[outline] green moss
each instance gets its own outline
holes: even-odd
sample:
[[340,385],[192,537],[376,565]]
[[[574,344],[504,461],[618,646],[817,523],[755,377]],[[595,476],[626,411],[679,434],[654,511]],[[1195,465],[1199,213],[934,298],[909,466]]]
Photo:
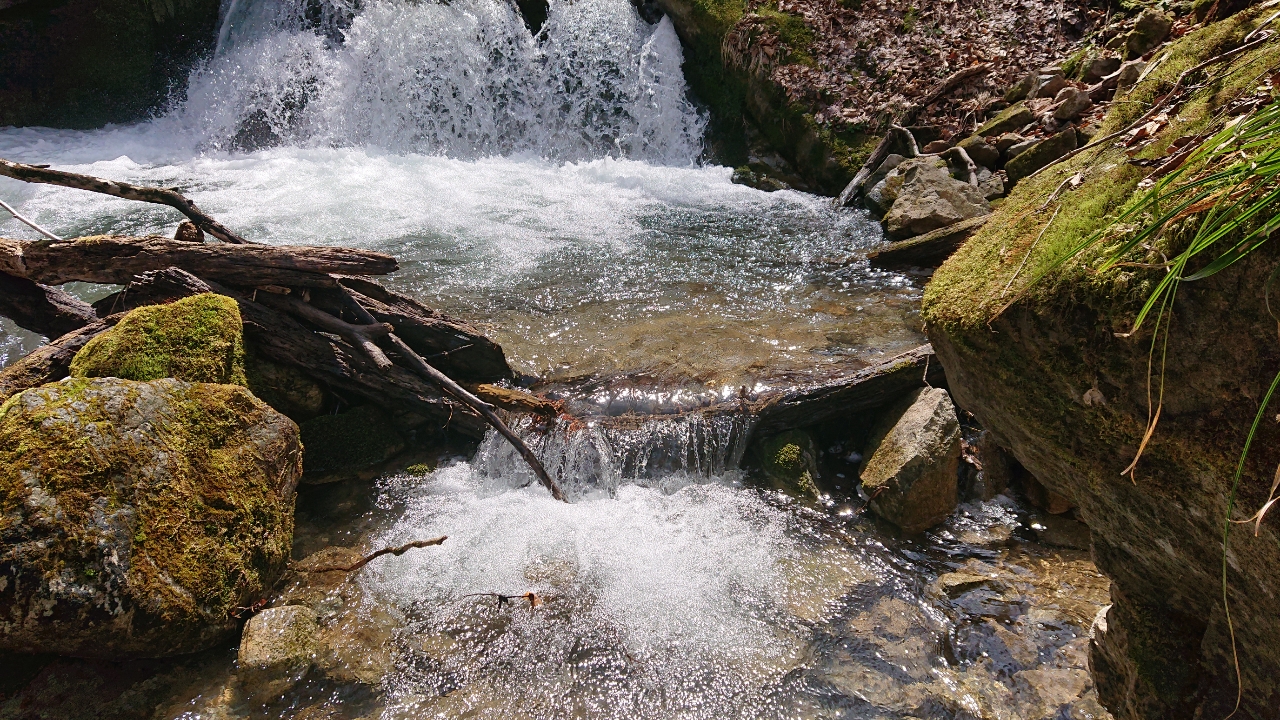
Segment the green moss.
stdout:
[[817,498],[819,494],[815,479],[816,473],[816,451],[811,437],[802,430],[791,430],[759,441],[756,445],[756,453],[763,471],[776,488],[794,496],[805,498]]
[[144,382],[168,377],[187,381],[246,385],[241,319],[236,301],[223,296],[206,293],[179,300],[171,304],[141,307],[130,312],[112,329],[94,338],[77,353],[71,364],[71,374],[76,377],[116,377]]
[[1090,59],[1094,48],[1091,46],[1082,46],[1070,55],[1062,64],[1062,72],[1064,77],[1075,79],[1079,79],[1079,75],[1083,72],[1086,66],[1086,61]]
[[757,10],[756,14],[765,22],[787,48],[787,53],[782,62],[798,64],[814,67],[816,63],[810,51],[815,39],[812,31],[801,16],[780,11],[774,6],[768,6]]
[[[1149,171],[1128,163],[1123,148],[1107,147],[1086,151],[1035,176],[1021,181],[987,224],[937,271],[924,294],[923,315],[929,325],[956,331],[981,328],[1011,300],[1026,291],[1021,300],[1034,306],[1060,302],[1059,286],[1069,286],[1072,301],[1089,304],[1116,318],[1116,331],[1127,329],[1121,315],[1132,314],[1146,297],[1156,272],[1119,268],[1103,273],[1094,272],[1104,247],[1087,252],[1037,284],[1029,283],[1105,224],[1133,199],[1138,183]],[[1208,132],[1222,124],[1215,110],[1239,95],[1250,93],[1264,70],[1280,65],[1280,39],[1216,67],[1212,73],[1190,81],[1204,84],[1170,118],[1169,123],[1136,158],[1163,157],[1174,138]],[[1152,74],[1112,107],[1099,134],[1105,135],[1127,126],[1170,90],[1180,73],[1238,43],[1258,22],[1260,12],[1251,10],[1183,37],[1164,52],[1164,59]],[[1046,199],[1068,178],[1080,172],[1085,181],[1075,190],[1064,189],[1063,201],[1044,208]],[[1166,237],[1150,251],[1154,261],[1174,238]]]
[[[278,575],[288,557],[293,537],[292,495],[281,497],[282,480],[300,472],[300,449],[292,432],[271,436],[285,446],[262,446],[261,435],[251,439],[249,430],[275,415],[245,388],[233,385],[189,384],[168,380],[151,383],[126,383],[126,392],[119,391],[120,380],[74,378],[23,392],[0,406],[0,537],[21,523],[34,487],[57,502],[56,525],[38,568],[45,577],[56,576],[63,567],[79,564],[86,577],[112,573],[93,549],[101,539],[101,514],[129,505],[134,511],[132,545],[123,549],[129,556],[126,593],[154,620],[200,628],[227,624],[232,608],[253,602]],[[146,422],[126,429],[118,425],[135,407],[146,407]],[[271,458],[283,458],[283,466],[272,466]]]

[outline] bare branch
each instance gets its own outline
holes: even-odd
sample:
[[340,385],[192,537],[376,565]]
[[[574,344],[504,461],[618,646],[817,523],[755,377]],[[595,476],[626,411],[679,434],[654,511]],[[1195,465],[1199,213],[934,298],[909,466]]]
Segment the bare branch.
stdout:
[[441,545],[449,536],[441,536],[436,538],[409,542],[403,545],[383,548],[363,557],[359,560],[349,565],[327,565],[311,568],[305,568],[293,567],[297,572],[315,573],[339,571],[344,572],[352,572],[358,570],[376,558],[389,554],[399,556],[411,549]]

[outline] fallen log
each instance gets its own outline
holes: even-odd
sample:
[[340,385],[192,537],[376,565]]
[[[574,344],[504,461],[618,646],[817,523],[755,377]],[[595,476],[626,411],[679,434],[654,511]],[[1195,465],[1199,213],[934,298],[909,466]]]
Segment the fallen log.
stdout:
[[337,284],[331,274],[383,275],[399,269],[395,258],[380,253],[336,247],[201,244],[157,237],[94,236],[60,242],[0,239],[0,271],[44,284],[57,285],[72,281],[124,284],[143,272],[179,267],[205,278],[242,286],[333,287]]
[[97,316],[90,305],[63,291],[42,285],[27,279],[0,272],[0,315],[7,317],[24,329],[48,337],[57,337],[82,327],[96,320]]
[[0,175],[31,183],[49,184],[100,193],[131,200],[167,205],[176,209],[187,217],[198,227],[225,242],[233,244],[248,244],[246,240],[201,211],[193,202],[175,190],[169,189],[143,187],[121,182],[109,181],[94,177],[50,169],[44,166],[22,164],[0,159]]
[[908,391],[926,385],[945,386],[945,374],[930,345],[926,344],[837,381],[794,390],[764,398],[748,405],[747,409],[759,418],[753,432],[758,436],[768,436],[790,429],[812,426],[843,415],[879,408],[898,400]]
[[981,64],[962,69],[951,74],[923,96],[916,102],[912,103],[900,121],[901,125],[909,125],[921,111],[953,90],[968,79],[989,73],[993,66],[989,64]]
[[910,239],[891,243],[886,247],[868,253],[867,257],[872,268],[897,269],[911,267],[936,267],[944,261],[989,220],[990,215],[965,220]]
[[76,353],[95,336],[111,328],[124,316],[120,313],[95,321],[61,336],[47,344],[40,347],[16,362],[0,371],[0,403],[15,394],[31,388],[58,381],[68,376],[70,365]]
[[851,207],[862,192],[862,186],[894,150],[901,150],[904,157],[913,158],[919,155],[919,148],[912,133],[904,127],[892,125],[865,161],[855,176],[839,195],[836,201],[838,207]]

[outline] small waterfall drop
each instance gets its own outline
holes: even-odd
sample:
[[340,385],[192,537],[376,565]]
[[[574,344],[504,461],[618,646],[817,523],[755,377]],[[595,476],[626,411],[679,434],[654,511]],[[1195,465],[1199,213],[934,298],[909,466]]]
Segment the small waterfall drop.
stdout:
[[561,161],[622,157],[669,165],[686,165],[698,159],[705,122],[686,97],[681,48],[669,19],[650,26],[627,0],[550,0],[547,20],[534,37],[514,4],[507,0],[454,0],[447,2],[400,0],[229,0],[215,57],[193,73],[186,100],[174,119],[204,136],[206,150],[244,151],[284,144],[321,147],[373,147],[392,152],[439,154],[464,160],[499,155],[527,155]]

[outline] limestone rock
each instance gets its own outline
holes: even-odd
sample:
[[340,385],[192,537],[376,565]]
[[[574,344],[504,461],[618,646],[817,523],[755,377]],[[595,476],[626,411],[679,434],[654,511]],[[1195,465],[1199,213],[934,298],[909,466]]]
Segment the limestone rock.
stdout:
[[1034,121],[1034,115],[1025,103],[1020,102],[1006,109],[979,127],[975,134],[985,137],[1015,131]]
[[78,352],[72,362],[70,372],[73,377],[117,377],[129,380],[144,381],[173,378],[190,382],[245,384],[244,364],[243,327],[237,303],[230,298],[205,292],[164,305],[144,306],[131,311],[112,329],[95,337]]
[[1170,34],[1173,24],[1173,19],[1165,14],[1150,8],[1145,8],[1139,16],[1132,31],[1126,36],[1125,47],[1125,59],[1132,60],[1138,58],[1159,46]]
[[1146,66],[1145,62],[1138,60],[1124,62],[1115,73],[1115,82],[1117,89],[1123,89],[1133,85],[1138,80]]
[[1069,127],[1064,131],[1039,142],[1007,161],[1005,169],[1010,183],[1012,184],[1077,148],[1077,138],[1073,128]]
[[293,687],[308,673],[321,649],[317,639],[320,629],[317,613],[312,609],[298,605],[285,606],[267,609],[252,617],[244,627],[237,658],[238,670],[237,675],[242,693],[256,702],[268,702],[280,697]]
[[817,498],[819,493],[816,482],[818,476],[817,461],[817,451],[812,439],[805,431],[791,430],[760,440],[756,446],[756,453],[765,474],[775,488],[796,497],[811,499]]
[[300,424],[302,443],[307,449],[304,460],[303,484],[321,484],[359,477],[376,472],[381,464],[390,460],[406,448],[404,439],[386,415],[373,406],[360,406],[337,415],[323,415]]
[[1068,83],[1061,73],[1057,73],[1041,75],[1037,77],[1032,90],[1029,96],[1035,98],[1052,98],[1064,88],[1068,86]]
[[1072,86],[1064,87],[1054,98],[1057,105],[1052,117],[1059,120],[1068,121],[1076,119],[1086,110],[1093,106],[1088,93]]
[[1090,59],[1083,69],[1081,75],[1081,80],[1086,83],[1091,84],[1097,83],[1105,77],[1117,71],[1122,63],[1121,59],[1113,55],[1099,55]]
[[979,135],[973,135],[959,142],[957,146],[963,149],[975,163],[990,169],[997,169],[1000,157],[999,151]]
[[965,182],[958,181],[949,174],[945,161],[935,157],[912,159],[894,169],[886,179],[886,191],[896,188],[895,199],[884,219],[887,234],[892,239],[901,239],[918,235],[967,219],[990,213],[991,207],[979,189]]
[[301,452],[296,425],[238,386],[188,383],[170,379],[149,382],[71,378],[20,393],[0,407],[0,650],[94,657],[161,657],[197,651],[220,643],[237,629],[231,611],[259,600],[284,570],[292,542],[294,492],[301,469]]
[[921,532],[939,523],[951,514],[957,503],[957,478],[961,447],[959,422],[949,394],[941,388],[920,388],[885,413],[873,431],[860,473],[862,490],[872,499],[871,507],[879,515],[908,533]]

